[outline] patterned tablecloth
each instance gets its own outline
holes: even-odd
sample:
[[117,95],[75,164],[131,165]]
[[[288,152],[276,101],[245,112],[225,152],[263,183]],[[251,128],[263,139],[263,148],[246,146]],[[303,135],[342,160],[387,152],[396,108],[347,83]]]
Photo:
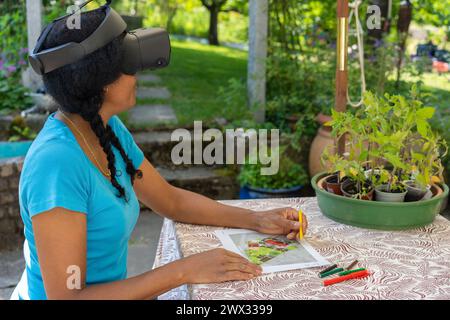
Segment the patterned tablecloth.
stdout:
[[[355,259],[359,260],[359,266],[367,268],[373,274],[368,278],[348,281],[325,288],[316,273],[322,268],[315,268],[266,274],[249,281],[237,281],[218,284],[182,286],[159,297],[161,299],[237,299],[241,300],[262,299],[450,299],[450,222],[439,215],[433,223],[424,227],[406,231],[382,231],[363,229],[337,223],[322,215],[315,198],[294,198],[288,199],[254,200],[236,200],[223,202],[231,205],[259,210],[290,206],[297,209],[301,207],[307,216],[309,223],[309,228],[306,240],[322,255],[328,260],[345,266]],[[166,219],[163,226],[154,267],[158,267],[174,260],[207,250],[220,247],[220,243],[214,234],[215,227],[199,226],[177,223]]]

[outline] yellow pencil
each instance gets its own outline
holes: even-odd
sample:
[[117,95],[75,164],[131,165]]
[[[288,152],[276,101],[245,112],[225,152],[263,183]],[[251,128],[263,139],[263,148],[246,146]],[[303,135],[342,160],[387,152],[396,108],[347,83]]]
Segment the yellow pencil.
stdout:
[[303,240],[303,232],[302,228],[303,222],[302,224],[303,218],[303,214],[301,209],[299,209],[299,214],[298,212],[299,218],[299,222],[300,226],[299,233],[299,239],[302,240]]

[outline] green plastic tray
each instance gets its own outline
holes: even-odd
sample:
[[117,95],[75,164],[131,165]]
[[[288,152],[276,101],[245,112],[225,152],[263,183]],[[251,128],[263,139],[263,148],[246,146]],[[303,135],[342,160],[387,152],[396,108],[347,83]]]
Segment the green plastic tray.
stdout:
[[346,224],[364,228],[387,230],[401,230],[419,227],[432,223],[440,210],[443,199],[448,195],[449,189],[447,185],[443,185],[444,188],[443,193],[428,200],[421,201],[396,203],[386,202],[368,201],[344,197],[330,193],[318,187],[317,182],[327,174],[319,173],[313,177],[311,183],[316,192],[317,199],[319,207],[324,215],[335,221]]

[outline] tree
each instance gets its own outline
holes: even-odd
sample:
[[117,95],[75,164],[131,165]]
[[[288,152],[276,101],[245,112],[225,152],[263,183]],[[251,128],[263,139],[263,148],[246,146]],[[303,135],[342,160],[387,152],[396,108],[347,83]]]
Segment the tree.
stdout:
[[218,22],[219,14],[224,6],[226,4],[227,0],[201,0],[203,6],[207,8],[210,14],[210,20],[208,36],[208,40],[210,45],[219,45],[218,32]]
[[248,5],[247,1],[243,0],[200,0],[203,6],[206,7],[210,14],[210,22],[209,27],[208,38],[209,44],[214,45],[219,45],[218,29],[219,15],[222,12],[231,12],[246,13],[246,9]]

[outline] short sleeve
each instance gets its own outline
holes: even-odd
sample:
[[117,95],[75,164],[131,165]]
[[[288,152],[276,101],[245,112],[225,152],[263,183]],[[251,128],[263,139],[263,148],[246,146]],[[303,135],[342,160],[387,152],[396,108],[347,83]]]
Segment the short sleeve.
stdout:
[[28,158],[24,166],[20,184],[20,189],[22,204],[26,207],[30,217],[50,210],[57,207],[61,207],[69,210],[87,214],[89,194],[89,180],[88,167],[86,161],[81,152],[73,142],[69,141],[49,141],[42,145],[40,149],[35,151],[30,158]]
[[112,116],[110,124],[117,137],[118,137],[127,155],[130,159],[136,169],[140,167],[143,162],[145,157],[142,151],[136,143],[132,135],[120,119],[118,116]]

